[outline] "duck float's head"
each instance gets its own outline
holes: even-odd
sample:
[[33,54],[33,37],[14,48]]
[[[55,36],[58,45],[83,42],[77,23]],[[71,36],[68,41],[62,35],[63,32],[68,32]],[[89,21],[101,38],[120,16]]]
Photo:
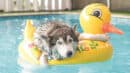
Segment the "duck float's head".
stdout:
[[82,28],[85,33],[96,34],[112,33],[123,34],[123,32],[122,31],[118,29],[111,25],[113,24],[110,24],[111,14],[108,7],[103,4],[99,3],[95,3],[97,4],[91,4],[85,7],[81,13],[80,16],[80,24]]

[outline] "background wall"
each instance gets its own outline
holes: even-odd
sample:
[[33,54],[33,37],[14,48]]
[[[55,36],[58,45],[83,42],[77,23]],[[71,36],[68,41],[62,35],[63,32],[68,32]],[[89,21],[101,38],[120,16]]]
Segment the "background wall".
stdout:
[[5,0],[1,0],[0,3],[0,11],[3,11]]
[[130,11],[130,0],[111,0],[111,10],[118,11]]
[[105,3],[106,5],[106,0],[72,0],[73,5],[73,9],[80,9],[91,3],[98,3],[96,2],[101,3]]
[[[113,11],[130,11],[130,0],[110,0],[111,7],[109,8]],[[81,9],[87,5],[91,3],[96,3],[94,2],[103,3],[107,5],[107,0],[72,0],[73,5],[73,9]]]

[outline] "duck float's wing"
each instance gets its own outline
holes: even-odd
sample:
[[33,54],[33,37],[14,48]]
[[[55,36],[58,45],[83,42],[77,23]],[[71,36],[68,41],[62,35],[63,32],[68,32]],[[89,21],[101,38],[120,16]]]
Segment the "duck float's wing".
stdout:
[[34,28],[32,20],[28,20],[27,19],[25,28],[24,33],[24,40],[27,40],[32,41],[33,39],[33,35],[35,30],[35,26]]

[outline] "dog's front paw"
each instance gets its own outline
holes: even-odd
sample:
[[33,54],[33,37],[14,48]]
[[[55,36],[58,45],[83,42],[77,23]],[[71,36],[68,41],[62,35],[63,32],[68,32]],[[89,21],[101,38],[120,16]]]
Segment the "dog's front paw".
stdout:
[[48,66],[48,56],[44,54],[42,54],[40,58],[40,65],[44,66]]

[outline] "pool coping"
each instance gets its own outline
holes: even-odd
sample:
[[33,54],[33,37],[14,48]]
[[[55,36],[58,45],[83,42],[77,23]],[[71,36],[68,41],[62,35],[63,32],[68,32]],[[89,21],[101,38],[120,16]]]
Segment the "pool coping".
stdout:
[[79,14],[81,12],[26,12],[20,13],[22,12],[18,13],[2,13],[0,16],[0,17],[13,16],[23,16],[34,15],[38,15],[51,14]]
[[[13,16],[23,16],[34,15],[38,15],[51,14],[80,14],[80,11],[76,11],[78,12],[22,12],[24,13],[21,12],[17,13],[19,12],[15,13],[2,13],[1,12],[0,17]],[[112,13],[112,17],[126,18],[130,18],[130,15],[117,13]]]
[[112,12],[112,17],[124,18],[130,18],[130,15],[125,14],[113,13]]

